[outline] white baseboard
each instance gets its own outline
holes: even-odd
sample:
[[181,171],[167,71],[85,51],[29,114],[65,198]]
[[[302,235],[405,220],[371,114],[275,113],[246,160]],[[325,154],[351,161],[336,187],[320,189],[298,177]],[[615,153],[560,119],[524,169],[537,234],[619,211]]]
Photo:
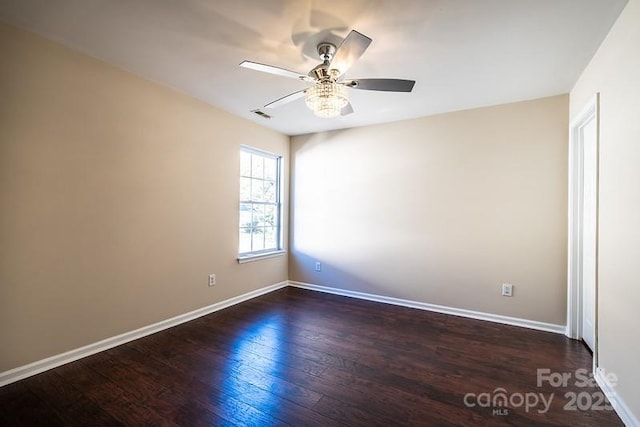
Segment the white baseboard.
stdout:
[[60,354],[0,373],[0,387],[82,358],[166,329],[273,291],[289,286],[362,299],[464,317],[489,321],[556,333],[565,333],[565,326],[546,323],[529,320],[443,306],[353,291],[292,281],[284,281],[190,312],[150,325],[109,338]]
[[261,288],[193,311],[180,315],[131,331],[112,337],[57,355],[0,373],[0,387],[40,373],[62,365],[146,336],[195,319],[262,295],[288,286],[287,280],[279,283]]
[[566,329],[566,325],[560,325],[535,321],[531,320],[505,316],[444,306],[414,301],[384,296],[323,286],[293,281],[288,281],[290,286],[311,290],[378,302],[435,312],[452,315],[504,324],[516,326],[543,331],[564,334]]
[[[261,288],[172,318],[87,345],[76,349],[0,373],[0,387],[74,361],[117,346],[195,319],[231,306],[288,286],[389,304],[475,319],[488,321],[561,334],[565,334],[566,326],[480,312],[396,298],[305,283],[293,281],[285,281]],[[627,427],[640,427],[639,421],[609,382],[601,369],[597,368],[594,373],[594,377],[615,410]]]
[[613,407],[615,411],[627,427],[640,427],[640,422],[616,391],[614,386],[609,382],[604,372],[601,368],[596,368],[594,374],[594,378]]

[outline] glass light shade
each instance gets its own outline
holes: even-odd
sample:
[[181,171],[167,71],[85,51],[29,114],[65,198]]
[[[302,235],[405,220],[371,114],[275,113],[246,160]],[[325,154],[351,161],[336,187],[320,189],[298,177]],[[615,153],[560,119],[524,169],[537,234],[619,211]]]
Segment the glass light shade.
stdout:
[[305,96],[305,101],[308,107],[312,110],[316,116],[327,118],[338,116],[343,108],[348,104],[347,90],[345,86],[331,81],[325,81],[317,83],[306,91]]

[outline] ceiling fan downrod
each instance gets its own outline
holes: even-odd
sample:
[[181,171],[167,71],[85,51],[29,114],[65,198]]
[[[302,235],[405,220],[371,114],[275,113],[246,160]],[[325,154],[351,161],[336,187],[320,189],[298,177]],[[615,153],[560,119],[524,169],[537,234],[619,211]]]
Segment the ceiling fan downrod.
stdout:
[[330,67],[331,61],[336,51],[335,45],[327,42],[318,43],[317,51],[320,58],[323,62],[311,70],[308,75],[318,81],[329,81],[334,80],[338,77],[337,72],[331,72]]

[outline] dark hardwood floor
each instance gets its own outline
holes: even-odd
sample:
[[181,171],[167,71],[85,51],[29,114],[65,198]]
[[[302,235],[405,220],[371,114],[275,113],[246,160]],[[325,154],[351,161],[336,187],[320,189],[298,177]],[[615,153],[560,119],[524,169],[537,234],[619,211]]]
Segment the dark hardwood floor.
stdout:
[[[582,344],[559,335],[291,288],[286,288],[4,387],[0,389],[0,422],[3,426],[110,425],[235,425],[352,426],[397,425],[506,425],[619,426],[623,424],[613,411],[599,408],[599,389],[574,375],[579,368],[591,372],[591,356]],[[565,385],[551,382],[564,373],[572,375]],[[537,368],[550,370],[538,387]],[[497,399],[502,392],[507,405]]]

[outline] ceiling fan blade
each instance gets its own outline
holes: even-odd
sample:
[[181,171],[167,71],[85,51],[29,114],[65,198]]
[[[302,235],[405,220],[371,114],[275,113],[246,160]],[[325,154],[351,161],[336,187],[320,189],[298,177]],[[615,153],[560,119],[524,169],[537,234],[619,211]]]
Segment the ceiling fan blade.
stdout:
[[241,67],[246,68],[254,70],[272,74],[284,77],[292,78],[305,81],[309,81],[314,82],[315,80],[307,75],[303,75],[299,73],[293,71],[278,67],[254,62],[245,60],[238,65]]
[[331,62],[331,69],[335,69],[339,71],[339,75],[344,74],[352,65],[357,59],[361,57],[372,41],[372,39],[354,30],[352,30],[343,41],[335,53]]
[[352,114],[354,111],[352,106],[351,103],[348,103],[341,111],[340,115],[343,116],[345,116],[349,114]]
[[358,79],[344,82],[345,85],[353,89],[400,92],[411,92],[416,82],[412,80],[392,79],[380,79],[372,78],[370,79]]
[[275,108],[286,104],[296,100],[304,96],[306,89],[302,89],[304,90],[297,91],[280,98],[265,105],[264,108]]

